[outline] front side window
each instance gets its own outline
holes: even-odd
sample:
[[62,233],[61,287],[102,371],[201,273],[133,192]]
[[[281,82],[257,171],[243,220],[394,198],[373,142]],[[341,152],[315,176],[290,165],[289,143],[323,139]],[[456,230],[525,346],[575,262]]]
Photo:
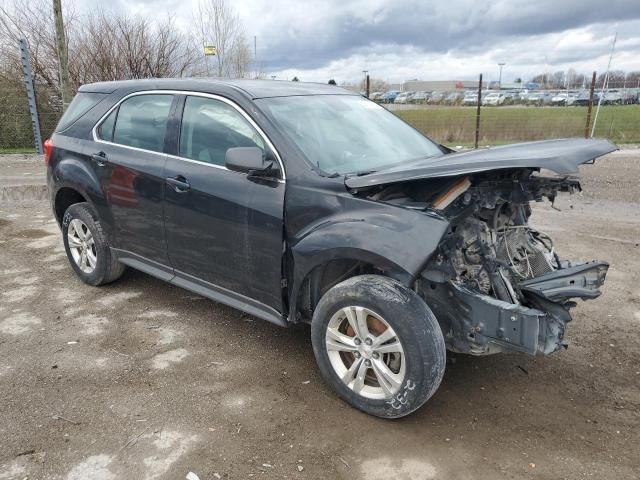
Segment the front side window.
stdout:
[[134,96],[122,102],[98,127],[98,134],[99,138],[119,144],[162,153],[169,115],[174,95],[162,94],[146,94]]
[[189,96],[186,100],[183,114],[180,134],[179,155],[185,158],[206,162],[224,167],[226,151],[230,148],[237,147],[258,147],[264,150],[265,146],[263,140],[253,126],[233,107],[221,101],[205,97]]
[[359,172],[370,172],[392,167],[410,161],[439,156],[443,154],[440,147],[384,108],[360,96],[342,95],[310,95],[259,99],[255,101],[271,117],[289,139],[298,146],[313,165],[330,174],[343,174]]

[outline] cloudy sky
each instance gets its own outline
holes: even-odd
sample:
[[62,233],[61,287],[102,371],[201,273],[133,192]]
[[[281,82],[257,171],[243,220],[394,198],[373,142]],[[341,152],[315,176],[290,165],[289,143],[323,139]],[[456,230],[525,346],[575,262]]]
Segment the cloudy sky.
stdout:
[[[257,57],[262,70],[280,78],[291,78],[295,75],[305,81],[359,81],[365,68],[374,77],[394,82],[410,79],[475,79],[481,71],[490,80],[498,78],[498,62],[505,62],[503,81],[510,81],[520,76],[525,80],[540,72],[574,69],[581,73],[605,70],[614,34],[619,32],[612,69],[640,70],[640,0],[399,0],[229,0],[239,13],[250,41],[257,35]],[[189,29],[197,0],[114,0],[113,7],[144,15],[157,15],[162,12],[173,12],[182,28]],[[97,0],[77,0],[80,4]]]

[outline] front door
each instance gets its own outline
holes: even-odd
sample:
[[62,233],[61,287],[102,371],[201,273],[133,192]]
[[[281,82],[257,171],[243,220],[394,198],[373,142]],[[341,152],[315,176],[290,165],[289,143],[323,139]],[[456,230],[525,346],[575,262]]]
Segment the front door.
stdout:
[[187,96],[184,103],[176,156],[168,156],[165,168],[166,185],[164,214],[167,244],[170,260],[178,276],[183,275],[191,281],[203,281],[210,287],[221,288],[259,302],[278,311],[282,311],[281,282],[282,275],[284,182],[278,179],[252,179],[245,174],[228,170],[223,164],[228,147],[256,146],[264,150],[268,149],[263,135],[259,133],[245,113],[228,101],[208,96]]

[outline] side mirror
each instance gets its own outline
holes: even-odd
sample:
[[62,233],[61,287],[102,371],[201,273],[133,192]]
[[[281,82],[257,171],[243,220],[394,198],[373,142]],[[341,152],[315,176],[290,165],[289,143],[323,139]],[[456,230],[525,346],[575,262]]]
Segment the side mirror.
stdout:
[[264,171],[269,167],[268,162],[265,162],[265,156],[263,150],[257,147],[235,147],[227,149],[225,156],[225,165],[229,170],[246,173]]

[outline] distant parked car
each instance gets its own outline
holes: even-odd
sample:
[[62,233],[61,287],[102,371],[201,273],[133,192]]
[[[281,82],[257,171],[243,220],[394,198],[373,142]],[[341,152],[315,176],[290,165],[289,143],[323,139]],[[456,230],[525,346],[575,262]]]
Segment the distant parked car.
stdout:
[[412,103],[421,104],[427,103],[427,102],[431,95],[431,92],[425,91],[418,91],[412,96],[411,101]]
[[[589,104],[590,92],[588,91],[582,91],[578,96],[573,103],[574,106],[586,106]],[[596,92],[594,92],[593,100],[594,104],[597,104],[599,99],[599,94]]]
[[404,104],[409,103],[415,92],[411,91],[409,92],[403,92],[401,93],[395,98],[394,103],[399,104]]
[[447,94],[444,99],[443,103],[447,104],[448,105],[454,105],[459,104],[462,100],[464,96],[464,92],[462,91],[455,91]]
[[605,92],[603,98],[602,104],[609,105],[621,105],[623,102],[623,97],[621,93],[617,90],[610,90]]
[[542,106],[546,105],[550,105],[553,97],[552,93],[548,91],[535,91],[530,93],[527,97],[527,105]]
[[[467,91],[464,96],[462,100],[462,105],[465,106],[476,106],[478,103],[478,92],[476,91]],[[481,92],[481,100],[486,94],[485,92]]]
[[442,102],[445,97],[445,93],[443,92],[433,92],[429,98],[428,101],[429,104],[438,104]]
[[578,92],[564,92],[560,92],[555,95],[551,98],[551,105],[558,106],[569,106],[573,105],[575,101],[578,97]]
[[369,98],[370,100],[374,100],[375,101],[380,99],[380,98],[383,94],[383,92],[372,92],[371,94],[370,92]]
[[491,92],[485,96],[482,100],[482,106],[498,106],[503,105],[509,102],[510,97],[507,93],[503,92]]
[[626,89],[622,94],[622,103],[626,105],[639,103],[639,91],[638,91],[631,89]]
[[390,90],[381,95],[380,100],[383,103],[394,103],[394,102],[396,98],[401,92],[396,90]]

